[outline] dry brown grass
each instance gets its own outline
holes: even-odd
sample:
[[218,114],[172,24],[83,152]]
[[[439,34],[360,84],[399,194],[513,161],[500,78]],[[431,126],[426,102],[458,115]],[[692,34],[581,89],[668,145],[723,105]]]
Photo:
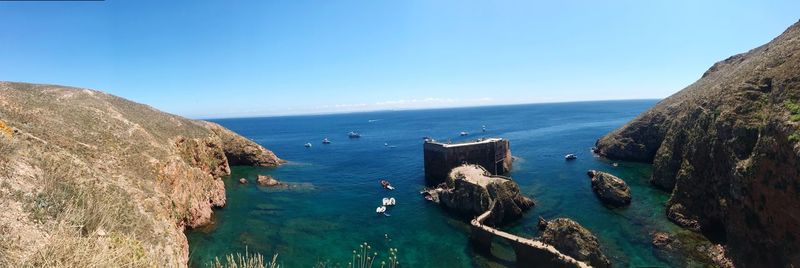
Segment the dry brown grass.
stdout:
[[31,221],[39,223],[48,231],[48,237],[31,252],[13,251],[13,241],[0,241],[0,266],[5,267],[152,267],[163,266],[157,262],[161,259],[149,251],[144,243],[154,239],[150,233],[153,229],[149,222],[130,201],[130,197],[116,186],[102,184],[85,178],[91,177],[69,163],[69,159],[63,159],[53,156],[40,165],[42,172],[35,182],[41,189],[34,195],[27,196],[21,199]]

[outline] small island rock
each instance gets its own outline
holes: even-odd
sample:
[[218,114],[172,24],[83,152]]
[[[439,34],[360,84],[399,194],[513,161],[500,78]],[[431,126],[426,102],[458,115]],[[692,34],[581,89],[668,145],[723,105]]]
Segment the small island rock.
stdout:
[[257,182],[259,185],[266,186],[271,186],[269,187],[281,185],[279,181],[268,175],[257,175]]
[[625,181],[611,174],[599,171],[590,170],[586,173],[591,179],[592,189],[600,200],[606,204],[619,207],[628,205],[631,201],[631,197],[630,190]]
[[493,176],[482,167],[478,165],[462,165],[451,170],[447,180],[445,188],[437,191],[440,205],[448,209],[469,217],[474,217],[483,213],[490,208],[492,202],[496,203],[490,218],[485,221],[493,225],[506,223],[521,217],[523,212],[534,206],[534,202],[521,194],[519,188],[515,182],[505,177]]
[[542,233],[540,240],[545,243],[552,245],[561,252],[574,258],[577,260],[587,262],[594,267],[610,267],[611,264],[607,257],[602,253],[598,240],[591,232],[573,220],[566,218],[558,218],[547,222],[545,229]]

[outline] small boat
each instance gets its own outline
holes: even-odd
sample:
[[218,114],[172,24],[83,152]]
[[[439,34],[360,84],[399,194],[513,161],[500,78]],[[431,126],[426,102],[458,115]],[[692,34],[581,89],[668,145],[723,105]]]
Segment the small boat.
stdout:
[[572,160],[577,159],[577,156],[574,154],[567,154],[566,156],[565,154],[565,159],[568,160]]
[[486,127],[484,124],[482,127],[482,132],[486,132]]
[[386,180],[380,180],[380,183],[383,188],[390,190],[394,190],[394,187]]
[[382,201],[383,206],[394,206],[396,203],[396,199],[392,197],[390,198],[383,198]]
[[461,131],[459,135],[461,136],[465,136],[469,135],[469,133],[465,131]]
[[331,142],[328,138],[324,138],[322,141],[323,144],[330,144]]
[[387,210],[386,206],[380,206],[376,208],[376,213],[380,214],[385,213],[386,209]]
[[348,137],[351,138],[359,138],[362,136],[359,133],[352,131],[348,133]]
[[388,147],[390,145],[388,143],[384,143],[384,146]]
[[304,147],[308,148],[312,147],[312,144],[310,143],[306,143],[305,142]]
[[613,168],[614,167],[618,167],[619,166],[618,163],[614,162],[615,163],[612,163]]

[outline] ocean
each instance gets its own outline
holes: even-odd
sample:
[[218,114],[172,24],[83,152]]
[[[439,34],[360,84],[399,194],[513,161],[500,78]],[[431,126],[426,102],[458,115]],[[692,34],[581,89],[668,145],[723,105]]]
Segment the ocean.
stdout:
[[[494,267],[513,266],[514,254],[510,246],[495,241],[491,256],[475,254],[468,243],[469,227],[467,222],[447,213],[435,204],[425,201],[419,193],[424,187],[422,143],[425,136],[440,140],[464,141],[485,137],[501,137],[510,141],[512,154],[516,157],[510,176],[519,184],[522,194],[532,198],[537,204],[520,219],[500,229],[530,237],[538,236],[536,225],[539,216],[546,218],[569,217],[593,232],[598,238],[603,250],[615,266],[676,266],[653,251],[651,233],[655,231],[680,232],[680,228],[666,220],[664,207],[670,195],[649,186],[651,167],[647,164],[620,162],[615,168],[610,161],[593,156],[590,150],[597,138],[621,126],[655,104],[657,100],[631,100],[542,104],[401,111],[387,111],[324,115],[226,119],[212,120],[270,149],[289,163],[276,168],[233,167],[231,176],[225,179],[228,205],[215,211],[215,225],[188,231],[191,265],[201,267],[209,263],[214,257],[236,252],[260,253],[269,258],[276,253],[281,267],[310,267],[325,261],[329,267],[346,267],[352,260],[353,250],[366,241],[379,260],[387,258],[389,248],[397,248],[397,255],[402,267]],[[606,171],[623,178],[631,187],[632,203],[629,207],[612,209],[603,206],[593,193],[586,172],[590,169]],[[254,184],[257,174],[269,175],[294,186],[288,189],[265,188]],[[389,209],[390,218],[376,215],[375,210],[383,197],[396,197],[397,205]],[[386,178],[397,188],[390,192],[381,188],[378,181]],[[349,139],[346,134],[351,131],[362,133],[361,139]],[[566,162],[563,156],[568,153],[577,154],[578,160]],[[238,178],[247,178],[251,183],[240,185]],[[327,137],[332,143],[324,146],[320,140]],[[469,137],[458,136],[461,131],[470,132]]]

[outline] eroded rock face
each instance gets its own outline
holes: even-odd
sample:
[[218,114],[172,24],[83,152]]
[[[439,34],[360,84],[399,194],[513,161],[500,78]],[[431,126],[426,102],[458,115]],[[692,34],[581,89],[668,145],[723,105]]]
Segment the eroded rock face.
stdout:
[[598,153],[609,158],[653,163],[652,184],[673,193],[665,210],[667,216],[679,225],[701,232],[714,241],[726,244],[734,263],[740,267],[777,267],[800,263],[800,218],[785,215],[800,215],[800,118],[795,107],[800,101],[800,23],[796,23],[769,43],[742,54],[736,55],[715,64],[695,83],[664,100],[626,125],[599,139],[596,145]]
[[518,186],[511,180],[492,176],[484,169],[477,165],[463,165],[452,170],[448,179],[448,184],[451,188],[439,192],[438,196],[441,205],[448,209],[470,217],[474,217],[483,213],[489,209],[492,201],[496,202],[491,217],[484,221],[489,224],[502,224],[520,218],[525,211],[531,208],[534,204],[532,200],[520,194]]
[[558,218],[547,222],[544,226],[540,239],[543,242],[552,245],[562,253],[571,256],[577,260],[587,262],[594,267],[610,267],[611,263],[601,250],[597,238],[588,230],[573,220],[566,218]]
[[593,170],[589,170],[587,174],[591,179],[592,189],[600,200],[606,204],[617,207],[629,205],[631,201],[631,197],[630,190],[626,183],[621,179],[608,173]]
[[[262,160],[246,162],[261,165],[276,165],[281,162],[267,149],[253,146],[252,142],[217,125],[164,113],[150,107],[94,90],[57,86],[7,82],[0,82],[0,121],[4,127],[12,130],[10,135],[0,135],[0,180],[6,182],[0,192],[19,191],[34,196],[42,196],[47,203],[69,202],[69,198],[81,197],[83,201],[103,208],[85,217],[103,217],[101,221],[85,225],[85,233],[106,233],[95,241],[103,246],[107,237],[113,237],[127,244],[139,245],[132,251],[141,258],[142,266],[171,267],[187,265],[189,252],[183,228],[201,226],[211,221],[213,207],[225,206],[226,198],[222,177],[230,173],[229,158]],[[43,254],[36,251],[59,246],[51,244],[68,239],[63,232],[56,233],[53,227],[63,223],[63,213],[57,213],[36,222],[25,220],[32,211],[24,199],[15,199],[0,193],[0,199],[7,209],[0,211],[0,226],[14,226],[14,232],[0,232],[0,240],[10,233],[19,234],[19,241],[9,250],[20,256]],[[105,261],[101,266],[116,267],[130,264],[114,263],[118,256],[102,256]],[[67,195],[46,195],[53,190],[68,189]],[[55,177],[60,184],[56,187],[44,187],[53,183]],[[86,207],[78,207],[75,211],[80,212]],[[76,248],[76,253],[86,249]]]

